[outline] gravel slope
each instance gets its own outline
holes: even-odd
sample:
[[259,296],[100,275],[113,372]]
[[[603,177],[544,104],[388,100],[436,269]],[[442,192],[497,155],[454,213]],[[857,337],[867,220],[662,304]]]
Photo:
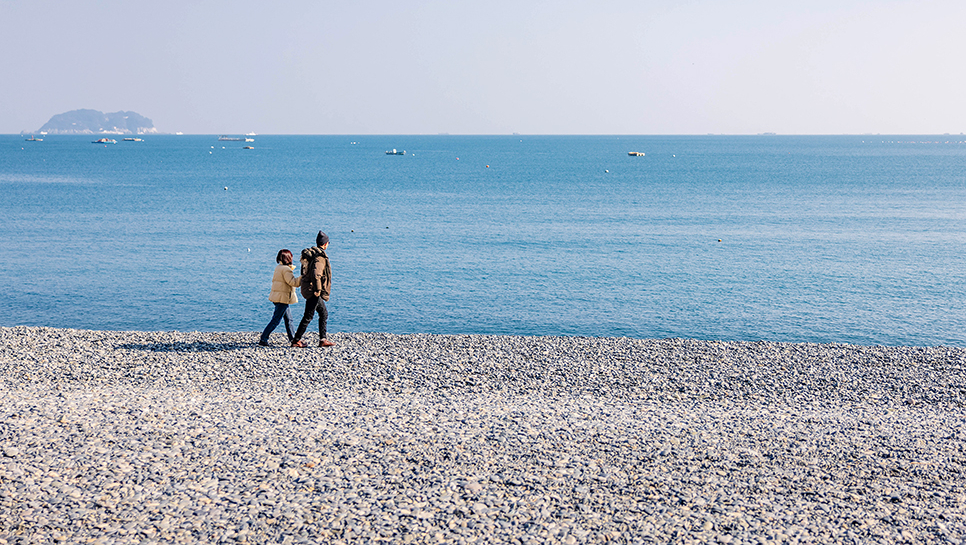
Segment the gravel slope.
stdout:
[[966,543],[966,353],[965,349],[593,338],[335,334],[336,348],[257,348],[257,333],[112,332],[18,327],[0,330],[0,543],[340,542],[461,543],[768,543]]

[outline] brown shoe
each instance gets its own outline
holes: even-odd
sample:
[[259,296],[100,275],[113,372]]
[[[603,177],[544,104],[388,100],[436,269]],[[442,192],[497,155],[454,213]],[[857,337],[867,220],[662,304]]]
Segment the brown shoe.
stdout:
[[306,346],[305,344],[300,341],[294,341],[293,343],[292,341],[291,347],[305,348]]
[[319,342],[319,346],[322,347],[330,347],[335,345],[336,343],[333,342],[327,339],[321,339]]

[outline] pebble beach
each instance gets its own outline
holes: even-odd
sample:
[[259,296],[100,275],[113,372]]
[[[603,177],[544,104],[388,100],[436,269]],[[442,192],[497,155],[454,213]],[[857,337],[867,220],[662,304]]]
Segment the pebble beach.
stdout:
[[966,543],[966,349],[607,338],[334,333],[335,347],[288,348],[277,332],[270,348],[256,347],[257,333],[123,332],[16,327],[0,329],[0,543],[734,543]]

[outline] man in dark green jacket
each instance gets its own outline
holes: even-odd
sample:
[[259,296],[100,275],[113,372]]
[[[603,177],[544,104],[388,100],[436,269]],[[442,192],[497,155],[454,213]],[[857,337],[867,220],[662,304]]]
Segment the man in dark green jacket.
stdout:
[[303,249],[300,256],[302,281],[300,288],[305,301],[305,310],[292,343],[291,347],[305,347],[301,340],[316,311],[319,315],[319,347],[332,347],[335,343],[327,339],[326,331],[328,312],[324,302],[329,300],[331,285],[331,271],[329,261],[325,252],[329,242],[329,237],[323,232],[319,230],[315,247]]

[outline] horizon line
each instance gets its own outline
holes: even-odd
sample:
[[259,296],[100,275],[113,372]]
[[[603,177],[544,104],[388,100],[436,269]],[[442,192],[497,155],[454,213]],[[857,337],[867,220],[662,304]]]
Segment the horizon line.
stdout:
[[[537,136],[542,137],[565,136],[636,137],[712,136],[890,136],[894,137],[907,136],[966,136],[965,132],[955,133],[795,133],[764,132],[754,133],[593,133],[449,133],[444,132],[434,133],[274,133],[206,132],[189,133],[177,132],[157,132],[148,134],[129,133],[137,136],[223,136],[227,135],[252,136],[320,136],[371,137],[390,136],[394,137],[405,136],[505,136]],[[18,136],[43,134],[47,136],[124,136],[128,133],[75,133],[65,134],[40,131],[21,131],[17,133],[0,133],[6,136]]]

